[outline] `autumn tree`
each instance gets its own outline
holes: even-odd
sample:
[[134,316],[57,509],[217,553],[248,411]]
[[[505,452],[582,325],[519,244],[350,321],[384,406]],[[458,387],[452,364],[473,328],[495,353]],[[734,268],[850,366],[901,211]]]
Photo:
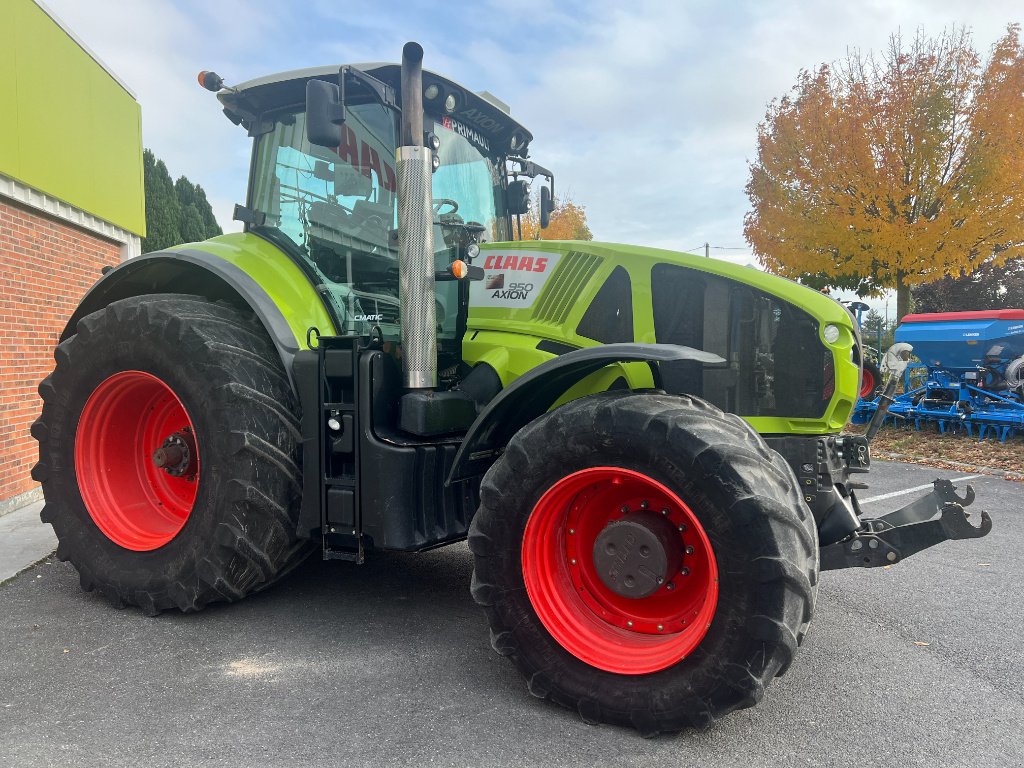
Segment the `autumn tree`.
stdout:
[[539,204],[535,202],[529,214],[522,216],[522,239],[557,240],[593,240],[593,235],[588,225],[585,207],[569,199],[557,203],[551,215],[548,228],[541,229],[539,219]]
[[1024,252],[1024,57],[1017,25],[1010,25],[984,66],[972,47],[968,31],[956,28],[933,40],[919,32],[908,49],[896,35],[882,57],[854,53],[836,65],[802,72],[790,95],[772,102],[758,130],[758,154],[751,166],[747,192],[753,208],[745,217],[745,236],[766,269],[821,287],[825,285],[854,290],[862,297],[895,288],[898,317],[909,312],[910,286],[999,264]]

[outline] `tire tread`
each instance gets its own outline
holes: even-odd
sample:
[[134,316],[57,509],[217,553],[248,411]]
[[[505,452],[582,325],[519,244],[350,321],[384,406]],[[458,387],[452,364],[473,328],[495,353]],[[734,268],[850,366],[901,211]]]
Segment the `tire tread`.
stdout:
[[[299,456],[301,436],[294,397],[281,361],[258,320],[232,306],[184,294],[154,294],[119,300],[79,320],[76,334],[58,345],[54,353],[56,368],[38,387],[45,406],[32,431],[40,445],[40,459],[32,473],[42,484],[46,503],[40,515],[53,524],[59,540],[58,551],[77,567],[84,589],[97,589],[116,605],[132,604],[153,615],[169,608],[192,613],[215,601],[234,601],[271,585],[302,561],[310,549],[308,541],[297,539],[295,527],[301,483]],[[169,349],[180,349],[210,380],[222,382],[212,390],[210,407],[228,409],[245,428],[231,434],[235,452],[224,461],[226,475],[222,518],[209,542],[195,541],[193,560],[178,573],[162,576],[155,574],[147,585],[130,587],[114,572],[101,576],[93,567],[88,549],[56,484],[50,449],[53,418],[62,418],[77,361],[86,358],[92,345],[112,343],[123,336],[126,326],[160,337]]]
[[[762,699],[768,682],[788,669],[812,615],[816,592],[818,562],[817,533],[789,465],[741,419],[695,397],[655,393],[609,392],[574,400],[527,425],[514,436],[502,456],[483,477],[480,489],[481,505],[471,524],[468,541],[475,565],[470,593],[486,612],[491,629],[491,645],[498,654],[510,657],[526,678],[529,692],[576,710],[586,723],[604,722],[634,727],[645,737],[690,727],[705,728],[735,709],[752,706]],[[532,612],[510,609],[512,598],[499,584],[499,575],[519,553],[508,549],[513,524],[504,508],[507,498],[519,490],[521,478],[542,470],[526,447],[549,443],[569,446],[573,434],[596,428],[611,439],[641,430],[652,438],[687,446],[684,470],[703,476],[715,475],[728,463],[731,497],[718,499],[720,507],[741,520],[757,514],[780,547],[763,553],[751,561],[756,589],[767,590],[781,600],[749,616],[743,629],[753,650],[749,659],[725,664],[713,696],[695,696],[668,709],[655,693],[646,706],[630,707],[603,705],[592,696],[565,693],[522,647],[518,624],[536,620]]]

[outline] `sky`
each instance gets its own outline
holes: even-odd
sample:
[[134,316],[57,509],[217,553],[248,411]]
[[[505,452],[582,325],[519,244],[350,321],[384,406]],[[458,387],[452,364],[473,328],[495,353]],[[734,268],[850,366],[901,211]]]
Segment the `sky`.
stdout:
[[865,0],[846,2],[787,0],[649,2],[645,0],[519,0],[514,3],[484,0],[469,3],[264,0],[43,0],[135,93],[142,107],[143,143],[165,162],[173,178],[183,175],[204,187],[222,226],[229,231],[242,228],[230,219],[234,203],[244,200],[250,140],[224,117],[214,95],[200,88],[195,79],[199,70],[216,70],[229,85],[275,72],[320,65],[399,60],[403,43],[414,39],[425,48],[424,65],[476,91],[487,90],[511,106],[512,114],[532,131],[531,157],[556,173],[556,190],[585,206],[594,239],[700,252],[710,243],[712,256],[744,264],[756,261],[742,235],[743,218],[750,206],[744,190],[756,152],[756,129],[771,100],[787,94],[801,71],[844,58],[849,51],[882,51],[892,33],[911,37],[919,28],[931,36],[954,24],[970,26],[976,48],[986,54],[1010,22],[1023,21],[1020,2],[932,0]]

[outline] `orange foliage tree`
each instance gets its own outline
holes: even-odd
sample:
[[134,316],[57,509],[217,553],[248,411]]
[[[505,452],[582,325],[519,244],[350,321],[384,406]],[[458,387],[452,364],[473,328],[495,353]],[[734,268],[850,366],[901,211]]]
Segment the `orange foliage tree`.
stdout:
[[559,240],[593,240],[593,235],[588,225],[585,206],[578,204],[571,200],[567,200],[558,203],[551,215],[548,228],[541,229],[539,222],[539,203],[534,203],[529,214],[522,217],[522,239]]
[[895,288],[899,317],[909,312],[910,286],[972,272],[985,264],[998,264],[1024,252],[1024,57],[1017,25],[1010,25],[983,67],[965,29],[954,29],[933,40],[918,33],[908,50],[896,35],[881,58],[854,53],[834,67],[824,65],[814,72],[802,72],[791,94],[770,104],[764,121],[758,126],[758,153],[746,190],[753,207],[745,218],[745,236],[765,269],[820,287],[829,286],[855,290],[863,296]]

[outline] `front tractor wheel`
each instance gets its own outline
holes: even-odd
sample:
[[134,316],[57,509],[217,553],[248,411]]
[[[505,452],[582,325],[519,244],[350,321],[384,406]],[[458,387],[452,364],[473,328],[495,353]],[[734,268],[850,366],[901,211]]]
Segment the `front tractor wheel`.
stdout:
[[41,517],[52,524],[59,540],[58,556],[75,564],[85,589],[99,589],[117,605],[136,604],[152,614],[173,607],[190,612],[218,600],[236,600],[275,581],[309,550],[294,534],[301,482],[298,464],[300,434],[293,395],[276,351],[255,319],[231,307],[192,296],[166,294],[120,300],[80,320],[76,333],[57,347],[55,372],[39,386],[45,407],[32,430],[40,445],[40,460],[32,473],[42,484],[46,502]]
[[733,710],[757,703],[770,680],[787,669],[811,619],[818,574],[817,532],[788,465],[741,420],[695,398],[639,393],[609,393],[578,399],[534,421],[519,433],[482,481],[480,506],[468,539],[475,558],[473,597],[487,609],[494,649],[513,660],[526,677],[530,692],[577,710],[584,720],[633,726],[647,735],[707,724]]

